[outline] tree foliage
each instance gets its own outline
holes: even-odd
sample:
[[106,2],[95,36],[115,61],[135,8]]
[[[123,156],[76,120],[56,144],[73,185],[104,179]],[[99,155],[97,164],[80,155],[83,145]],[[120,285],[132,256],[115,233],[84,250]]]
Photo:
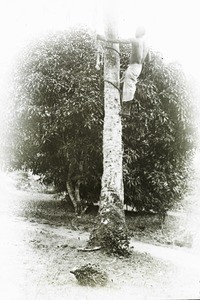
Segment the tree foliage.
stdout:
[[[100,188],[100,180],[102,173],[102,155],[103,89],[102,72],[95,69],[96,60],[95,35],[86,29],[81,28],[49,35],[38,40],[25,50],[18,61],[14,77],[15,85],[15,112],[13,136],[13,144],[14,154],[12,164],[15,168],[25,167],[37,174],[44,174],[47,181],[53,181],[57,187],[62,190],[66,189],[66,180],[70,181],[75,193],[77,183],[82,198],[93,201],[98,199]],[[132,118],[127,122],[123,123],[125,202],[140,210],[150,210],[166,212],[176,201],[181,198],[185,190],[189,173],[188,160],[194,144],[192,128],[191,105],[191,95],[186,78],[179,65],[173,64],[166,64],[159,53],[152,53],[151,63],[145,63],[137,87],[136,98],[132,106]],[[121,58],[122,70],[126,68],[129,51],[128,47],[122,47],[121,52]]]
[[73,186],[77,180],[81,181],[83,193],[86,187],[92,191],[99,185],[102,167],[100,163],[101,157],[101,151],[100,147],[102,136],[102,111],[103,102],[100,96],[100,89],[98,75],[95,66],[95,38],[84,29],[76,31],[62,32],[48,36],[35,42],[26,49],[20,59],[15,74],[15,91],[16,105],[15,110],[16,118],[17,140],[15,144],[15,167],[24,166],[31,169],[37,174],[44,174],[46,181],[53,181],[58,188],[62,190],[66,188],[66,181],[70,172],[70,181]]
[[[193,117],[192,94],[189,83],[180,65],[176,63],[165,64],[160,53],[151,53],[151,61],[145,63],[137,87],[135,100],[132,105],[132,121],[124,127],[124,147],[125,151],[124,160],[124,172],[126,201],[138,209],[159,211],[162,215],[168,210],[172,208],[176,201],[180,200],[187,189],[188,177],[190,174],[190,159],[195,146]],[[122,63],[127,64],[127,51],[123,57]]]

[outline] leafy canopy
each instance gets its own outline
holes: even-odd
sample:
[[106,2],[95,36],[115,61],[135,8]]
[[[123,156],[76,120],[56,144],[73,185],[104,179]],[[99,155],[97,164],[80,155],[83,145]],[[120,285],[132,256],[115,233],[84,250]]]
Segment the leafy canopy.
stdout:
[[[73,165],[73,180],[81,179],[81,196],[93,200],[98,198],[102,168],[102,135],[103,113],[103,83],[102,70],[98,71],[94,68],[96,63],[95,35],[86,29],[79,28],[46,36],[35,42],[27,49],[25,49],[17,65],[15,75],[15,109],[13,145],[15,150],[12,163],[15,168],[25,167],[31,169],[35,174],[44,174],[47,181],[53,181],[61,190],[65,190],[65,183],[70,165]],[[179,65],[173,64],[166,64],[159,53],[152,53],[152,61],[144,63],[143,70],[137,85],[136,98],[132,105],[132,116],[130,121],[123,123],[124,167],[125,201],[139,210],[165,211],[172,207],[175,201],[181,198],[187,185],[187,178],[189,174],[188,160],[194,145],[191,100],[192,95],[185,76]],[[121,70],[125,69],[128,63],[129,47],[121,47]]]

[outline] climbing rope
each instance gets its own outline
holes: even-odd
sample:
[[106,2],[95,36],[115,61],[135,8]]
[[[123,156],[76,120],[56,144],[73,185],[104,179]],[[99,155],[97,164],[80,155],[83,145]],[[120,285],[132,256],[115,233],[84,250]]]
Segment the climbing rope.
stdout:
[[104,82],[110,83],[112,85],[119,91],[120,94],[120,88],[118,88],[115,84],[110,81],[105,79]]
[[[103,46],[102,42],[99,41],[99,39],[96,43],[97,47],[97,57],[96,64],[95,68],[98,70],[100,70],[103,65],[104,57],[104,49],[109,49],[115,51],[120,57],[120,52],[114,48],[109,46]],[[106,82],[110,84],[116,88],[119,92],[120,94],[120,88],[117,87],[119,86],[117,86],[112,82],[108,80],[104,79],[104,82]]]
[[117,53],[120,57],[120,52],[114,48],[109,46],[105,46],[106,49],[110,49],[116,52],[117,52]]

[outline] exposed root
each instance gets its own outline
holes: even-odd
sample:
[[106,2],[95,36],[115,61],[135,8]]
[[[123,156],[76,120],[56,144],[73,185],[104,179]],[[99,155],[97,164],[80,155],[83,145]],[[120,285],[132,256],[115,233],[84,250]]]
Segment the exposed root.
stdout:
[[78,251],[87,252],[97,251],[101,249],[101,246],[97,247],[89,248],[77,248]]

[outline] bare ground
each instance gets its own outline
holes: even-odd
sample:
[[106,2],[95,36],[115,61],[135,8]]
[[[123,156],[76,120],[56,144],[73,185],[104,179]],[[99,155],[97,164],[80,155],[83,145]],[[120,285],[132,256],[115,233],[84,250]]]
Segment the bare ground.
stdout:
[[[2,197],[0,208],[0,235],[1,239],[0,266],[0,299],[27,299],[145,299],[196,299],[200,298],[200,282],[199,253],[188,247],[187,243],[181,247],[168,241],[175,240],[177,236],[172,238],[159,228],[153,231],[153,226],[148,236],[148,228],[145,228],[137,223],[138,228],[141,227],[131,239],[132,255],[128,258],[108,256],[99,251],[90,253],[80,252],[77,248],[84,246],[90,234],[80,221],[70,226],[72,220],[66,216],[71,214],[63,211],[61,203],[50,208],[48,203],[45,207],[46,202],[54,203],[52,195],[34,194],[13,191],[5,193]],[[103,269],[107,271],[110,279],[106,287],[93,288],[80,286],[73,275],[69,271],[75,267],[89,262],[100,264]],[[89,230],[93,224],[91,220],[93,216],[86,216],[87,225]],[[57,216],[60,204],[60,217]],[[155,231],[158,236],[156,240]]]

